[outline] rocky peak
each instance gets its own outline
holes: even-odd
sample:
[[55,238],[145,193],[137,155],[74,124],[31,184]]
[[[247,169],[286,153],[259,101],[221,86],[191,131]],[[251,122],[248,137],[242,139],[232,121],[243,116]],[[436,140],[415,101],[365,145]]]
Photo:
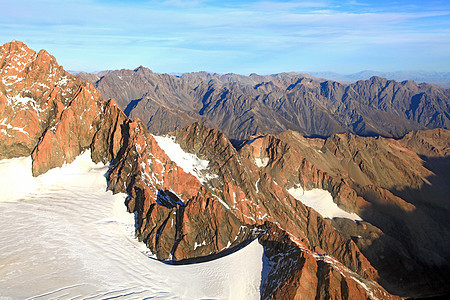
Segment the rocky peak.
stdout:
[[369,78],[369,81],[372,83],[383,84],[385,85],[388,81],[387,79],[382,77],[377,76],[373,76]]
[[57,75],[66,75],[62,68],[57,64],[56,59],[44,50],[40,50],[38,54],[33,50],[27,47],[24,43],[17,41],[13,41],[2,46],[0,50],[1,58],[1,72],[3,79],[3,83],[9,87],[14,88],[28,88],[31,86],[27,86],[27,80],[35,80],[42,84],[53,83],[61,77]]
[[0,157],[14,157],[28,155],[33,152],[33,173],[37,175],[44,172],[53,167],[60,166],[65,162],[71,162],[80,152],[88,147],[94,131],[92,124],[94,118],[98,118],[103,105],[101,96],[89,82],[84,83],[78,78],[66,72],[48,52],[42,50],[37,53],[21,42],[16,41],[3,45],[0,49],[1,72],[0,95],[0,129],[4,137],[0,141]]
[[8,77],[9,74],[14,75],[23,71],[24,67],[33,56],[35,56],[36,52],[32,50],[25,44],[19,41],[14,41],[4,44],[0,49],[0,54],[2,58],[1,63],[1,73],[2,77]]
[[141,65],[142,66],[140,66],[135,69],[134,68],[134,72],[138,73],[147,74],[153,74],[153,73],[150,69],[145,67]]

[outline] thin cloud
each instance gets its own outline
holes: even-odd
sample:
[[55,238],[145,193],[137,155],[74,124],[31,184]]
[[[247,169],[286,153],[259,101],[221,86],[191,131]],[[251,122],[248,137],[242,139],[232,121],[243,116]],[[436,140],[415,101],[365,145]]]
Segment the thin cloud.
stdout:
[[[103,52],[105,57],[135,56],[123,58],[122,62],[134,62],[139,59],[148,59],[138,64],[156,64],[161,68],[179,67],[185,69],[197,63],[207,71],[220,71],[226,67],[228,71],[240,72],[245,64],[245,69],[261,69],[258,63],[264,61],[267,68],[279,69],[284,66],[300,68],[306,62],[301,56],[308,56],[312,71],[314,63],[321,67],[325,61],[339,61],[349,58],[346,64],[355,64],[354,68],[358,69],[355,62],[375,61],[382,51],[394,55],[408,51],[413,55],[409,49],[424,49],[424,44],[438,53],[427,60],[435,60],[441,68],[450,68],[450,44],[450,25],[445,17],[450,15],[450,11],[434,7],[423,9],[394,9],[377,12],[378,7],[369,6],[359,10],[353,7],[364,7],[354,2],[351,8],[347,6],[349,2],[325,1],[253,1],[242,3],[206,1],[183,1],[177,0],[155,1],[33,1],[28,3],[6,0],[0,12],[0,35],[5,43],[12,39],[24,40],[33,47],[55,49],[63,60],[73,63],[87,59],[83,56],[91,49],[92,56]],[[418,64],[426,60],[417,53],[414,62]],[[74,45],[70,51],[63,51],[69,45]],[[165,69],[166,72],[177,71],[181,69]],[[370,57],[367,53],[368,49],[374,49]],[[71,65],[70,69],[80,69]],[[117,63],[115,58],[110,64]],[[318,56],[323,54],[327,59]]]
[[166,1],[162,1],[161,4],[162,6],[166,6],[178,8],[187,8],[198,7],[202,4],[206,2],[205,1],[199,0],[192,0],[188,1],[182,0],[164,0]]
[[249,6],[254,9],[273,11],[276,10],[292,10],[302,8],[319,8],[326,7],[330,5],[328,1],[261,1]]

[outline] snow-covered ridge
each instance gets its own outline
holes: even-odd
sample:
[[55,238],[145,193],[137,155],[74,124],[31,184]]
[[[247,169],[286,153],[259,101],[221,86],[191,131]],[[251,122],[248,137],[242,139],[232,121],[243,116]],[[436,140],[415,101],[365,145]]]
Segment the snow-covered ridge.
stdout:
[[307,191],[303,190],[303,188],[299,185],[297,185],[287,190],[294,198],[300,201],[307,206],[311,207],[324,217],[332,219],[336,217],[341,218],[346,218],[351,219],[355,221],[362,221],[361,217],[354,213],[349,213],[345,211],[338,207],[336,203],[334,203],[331,195],[328,191],[319,189],[314,189]]
[[104,299],[108,298],[135,299],[151,298],[166,299],[259,299],[262,267],[263,248],[256,240],[244,248],[230,255],[204,263],[176,266],[166,264],[150,258],[146,255],[147,247],[134,238],[134,216],[126,211],[124,194],[113,194],[106,190],[106,180],[104,175],[109,166],[92,163],[90,153],[86,152],[70,164],[52,170],[38,177],[31,177],[31,157],[0,161],[0,181],[2,192],[0,196],[0,282],[0,298],[23,299],[27,298],[52,299]]
[[208,172],[209,161],[200,159],[194,154],[188,153],[183,150],[180,145],[176,143],[174,137],[166,136],[154,136],[160,148],[165,152],[168,157],[186,172],[191,174],[194,176],[203,184],[207,181],[218,177],[217,176]]

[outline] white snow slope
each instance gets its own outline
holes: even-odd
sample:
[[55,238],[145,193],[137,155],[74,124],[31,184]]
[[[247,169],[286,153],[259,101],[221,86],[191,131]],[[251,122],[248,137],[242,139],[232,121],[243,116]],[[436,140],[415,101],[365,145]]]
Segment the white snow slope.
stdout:
[[341,218],[346,218],[354,220],[362,221],[362,218],[355,213],[350,213],[345,211],[338,207],[336,203],[334,203],[331,195],[328,191],[319,189],[313,189],[305,192],[301,186],[298,185],[294,187],[287,190],[294,198],[300,201],[307,206],[311,207],[324,217],[332,219],[336,217]]
[[108,299],[112,298],[131,299],[155,298],[166,299],[258,299],[262,268],[263,248],[255,241],[243,249],[225,257],[210,262],[180,266],[168,265],[145,256],[145,246],[134,238],[134,216],[126,212],[124,204],[125,194],[114,195],[105,191],[106,181],[103,175],[108,167],[93,164],[88,151],[71,164],[50,171],[36,178],[31,177],[31,158],[26,158],[0,161],[0,299]]
[[175,141],[175,137],[165,136],[153,136],[157,142],[159,146],[166,154],[169,158],[185,171],[196,177],[201,183],[205,183],[207,180],[212,179],[218,176],[213,174],[208,173],[208,169],[209,161],[200,159],[196,155],[189,153],[185,152]]

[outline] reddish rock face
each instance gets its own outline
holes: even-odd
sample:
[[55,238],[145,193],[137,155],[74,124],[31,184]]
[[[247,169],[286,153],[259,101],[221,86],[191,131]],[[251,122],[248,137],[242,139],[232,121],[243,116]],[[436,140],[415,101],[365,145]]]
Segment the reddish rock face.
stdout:
[[344,264],[322,253],[315,253],[307,248],[300,242],[290,236],[284,231],[275,226],[271,226],[259,239],[260,243],[264,246],[265,255],[268,260],[267,265],[272,266],[264,279],[266,285],[262,295],[262,299],[402,299],[388,293],[379,285],[362,277],[348,269]]
[[274,177],[255,165],[254,160],[248,158],[245,153],[237,152],[228,140],[219,131],[209,129],[200,124],[194,124],[175,133],[176,139],[184,149],[210,161],[211,170],[217,170],[217,178],[210,184],[214,187],[222,187],[212,191],[229,206],[231,211],[237,215],[243,223],[255,226],[261,225],[266,221],[272,222],[304,242],[307,247],[328,253],[344,262],[353,270],[362,274],[368,278],[377,279],[376,271],[359,251],[353,241],[345,239],[334,230],[329,221],[325,220],[313,210],[304,206],[301,202],[294,199],[282,186],[283,181],[278,177]]
[[[266,174],[257,191],[255,185],[250,183],[254,174],[245,168],[255,169],[250,162],[242,158],[220,132],[195,124],[174,134],[186,151],[196,149],[196,154],[203,159],[208,159],[212,170],[218,170],[217,176],[202,185],[195,177],[174,164],[156,142],[152,135],[145,132],[141,122],[128,122],[122,127],[123,139],[127,141],[114,161],[110,176],[110,187],[115,191],[127,191],[129,195],[128,208],[137,214],[138,226],[138,235],[159,258],[177,260],[191,259],[214,254],[239,244],[249,237],[249,228],[259,226],[260,230],[270,230],[265,234],[268,242],[273,236],[271,232],[284,232],[284,238],[279,247],[271,248],[269,257],[290,255],[290,251],[296,251],[292,257],[295,261],[282,270],[276,269],[270,272],[285,279],[283,287],[275,290],[269,284],[264,288],[268,296],[275,297],[298,295],[303,296],[305,291],[311,292],[311,297],[315,297],[318,281],[319,266],[323,258],[318,253],[323,255],[330,254],[344,262],[338,264],[348,272],[348,277],[359,278],[365,282],[371,282],[377,279],[377,272],[364,257],[353,242],[345,239],[334,230],[329,221],[323,219],[314,211],[305,207],[288,194]],[[351,288],[342,288],[343,292],[359,299],[367,298],[367,291],[358,282],[340,278],[335,284],[348,284]],[[223,183],[223,179],[234,173],[240,174],[244,173],[249,176],[237,176],[229,183]],[[323,296],[328,291],[329,285],[322,283]],[[389,294],[378,285],[371,283],[381,293]],[[324,274],[332,273],[341,274],[331,269]],[[278,224],[264,222],[269,218]],[[279,228],[288,228],[289,234]],[[298,289],[290,290],[293,283]],[[283,243],[293,246],[292,250]],[[369,291],[375,293],[373,286]],[[217,188],[223,185],[223,189]]]
[[[352,221],[344,222],[333,220],[333,224],[344,236],[351,237],[380,273],[382,281],[398,292],[407,294],[407,290],[421,293],[426,290],[432,293],[440,289],[446,279],[440,278],[438,274],[447,274],[445,259],[449,254],[450,243],[443,241],[450,238],[449,232],[445,215],[449,208],[447,202],[440,200],[448,198],[449,184],[441,179],[448,177],[448,155],[450,140],[448,130],[436,129],[410,133],[400,140],[357,136],[352,134],[344,134],[334,135],[327,139],[308,139],[293,131],[288,131],[277,136],[266,136],[247,143],[239,153],[256,163],[263,161],[262,171],[269,173],[276,182],[286,189],[298,184],[306,189],[319,188],[328,190],[337,204],[346,211],[355,212],[365,220],[378,227],[379,233],[372,235],[366,231],[370,229],[349,230],[357,227]],[[422,245],[427,245],[428,251],[421,250]],[[418,271],[426,275],[417,276]]]
[[94,133],[97,129],[92,126],[99,122],[99,118],[103,105],[101,96],[90,83],[85,83],[80,79],[71,75],[58,65],[54,57],[42,49],[38,54],[19,41],[14,41],[3,45],[0,49],[1,74],[2,80],[0,84],[0,133],[2,137],[0,141],[0,158],[8,158],[28,155],[32,152],[33,160],[33,175],[39,175],[54,167],[59,167],[65,162],[70,162],[84,150],[89,148]]
[[97,130],[104,104],[100,96],[90,84],[80,85],[74,96],[66,107],[61,111],[57,111],[56,117],[50,125],[53,126],[46,130],[32,154],[33,162],[33,174],[38,175],[44,173],[52,168],[61,166],[65,162],[70,163],[82,152],[90,147],[93,137]]
[[20,42],[15,41],[4,45],[0,49],[0,73],[2,80],[0,84],[0,136],[0,158],[8,158],[29,155],[35,146],[44,129],[50,110],[52,100],[57,96],[59,87],[55,86],[63,75],[57,67],[50,72],[48,63],[52,58],[44,51],[37,53]]
[[[242,224],[237,217],[224,207],[200,182],[195,176],[186,172],[172,161],[159,146],[154,137],[148,133],[141,122],[127,120],[121,125],[120,132],[122,144],[113,161],[113,166],[109,175],[109,188],[116,192],[127,192],[130,196],[127,203],[130,212],[135,212],[137,216],[138,227],[137,236],[161,259],[183,260],[213,254],[242,242],[248,235],[248,230],[241,229]],[[98,144],[94,141],[93,148],[97,148]]]

